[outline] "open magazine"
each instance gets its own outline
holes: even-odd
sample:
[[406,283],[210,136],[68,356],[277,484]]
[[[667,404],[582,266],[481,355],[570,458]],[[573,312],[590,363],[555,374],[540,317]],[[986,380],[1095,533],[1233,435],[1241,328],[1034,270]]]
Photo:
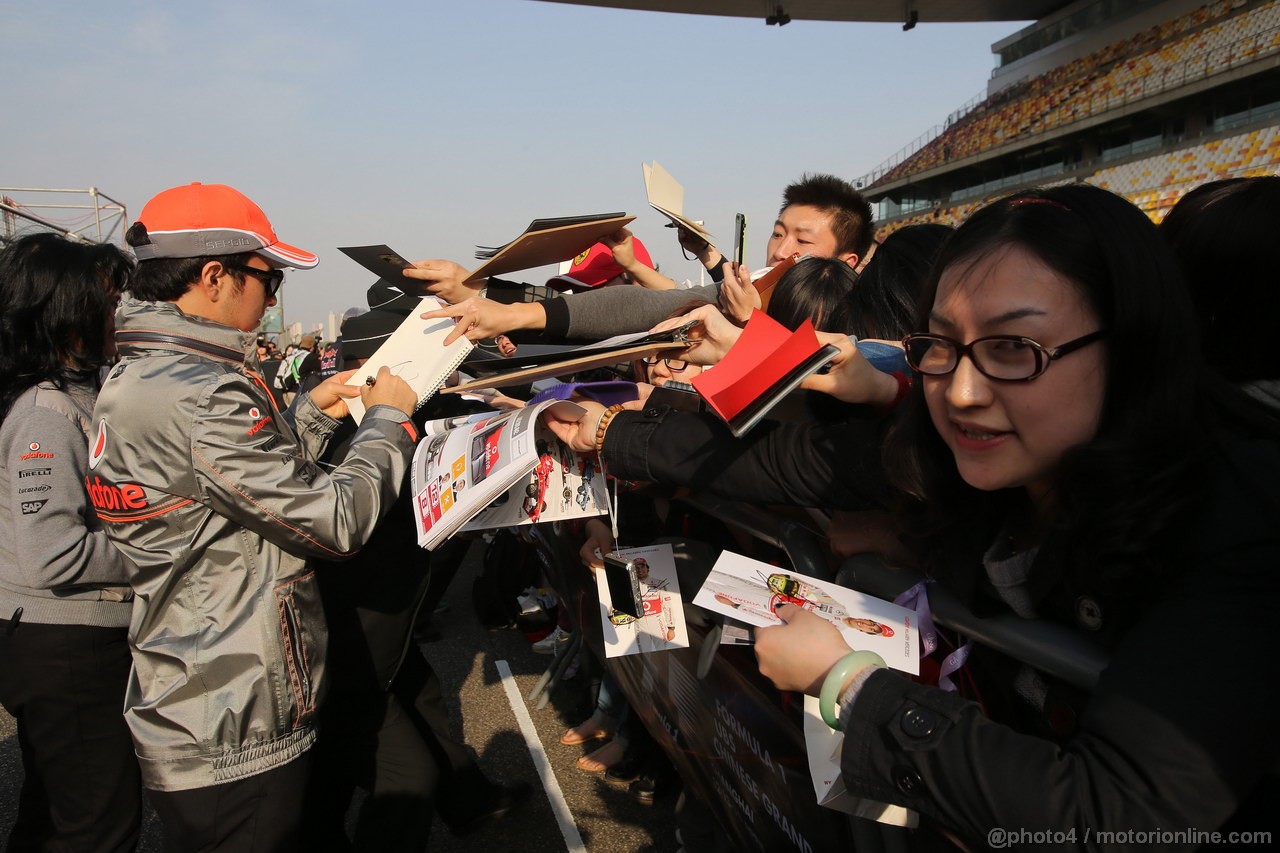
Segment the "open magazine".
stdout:
[[552,408],[558,418],[570,420],[583,416],[584,410],[572,402],[551,400],[538,405],[501,413],[485,413],[428,422],[413,459],[411,481],[419,546],[431,550],[461,528],[480,529],[605,514],[609,510],[602,476],[588,468],[589,460],[578,460],[542,422],[541,413]]

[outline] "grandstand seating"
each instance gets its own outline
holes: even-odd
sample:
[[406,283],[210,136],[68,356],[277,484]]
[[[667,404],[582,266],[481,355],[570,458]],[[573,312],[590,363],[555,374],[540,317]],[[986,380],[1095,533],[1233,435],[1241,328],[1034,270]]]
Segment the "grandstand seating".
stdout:
[[1258,5],[1241,11],[1241,0],[1219,0],[995,94],[956,121],[942,133],[874,182],[881,184],[991,149],[1158,93],[1280,51],[1280,0]]
[[[1280,127],[1273,126],[1223,138],[1171,152],[1163,153],[1101,170],[1083,180],[1125,196],[1157,222],[1189,190],[1207,181],[1228,178],[1280,174]],[[931,222],[955,226],[1001,193],[990,197],[895,220],[877,229],[877,239],[882,240],[895,230],[904,226]]]

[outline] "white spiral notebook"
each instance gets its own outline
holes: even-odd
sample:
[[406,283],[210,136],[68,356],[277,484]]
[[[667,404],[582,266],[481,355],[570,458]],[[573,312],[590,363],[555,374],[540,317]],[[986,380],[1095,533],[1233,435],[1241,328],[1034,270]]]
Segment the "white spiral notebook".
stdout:
[[[357,387],[363,386],[368,378],[375,377],[383,365],[407,382],[418,395],[417,408],[433,395],[457,368],[475,346],[464,335],[447,347],[442,342],[456,324],[451,318],[428,320],[421,319],[420,315],[445,304],[432,297],[424,297],[419,306],[410,313],[396,330],[345,383]],[[359,425],[364,415],[365,409],[360,396],[346,399],[351,415]]]

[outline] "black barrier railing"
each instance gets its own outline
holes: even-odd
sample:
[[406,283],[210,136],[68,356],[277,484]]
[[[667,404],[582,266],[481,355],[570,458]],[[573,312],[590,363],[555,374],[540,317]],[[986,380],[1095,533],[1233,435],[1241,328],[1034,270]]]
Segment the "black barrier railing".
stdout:
[[[931,584],[928,593],[933,616],[939,624],[1085,691],[1093,691],[1108,659],[1104,649],[1088,642],[1077,632],[1055,624],[1024,619],[1011,613],[979,618],[943,588]],[[690,495],[682,501],[787,553],[796,571],[826,580],[838,580],[843,585],[889,601],[922,579],[919,574],[908,569],[890,567],[878,554],[856,555],[843,562],[838,573],[831,572],[824,547],[812,531],[796,521],[772,515],[758,507],[703,495]]]
[[[987,617],[977,617],[956,598],[939,585],[929,585],[928,594],[933,616],[938,623],[990,648],[1085,691],[1093,691],[1108,659],[1103,648],[1086,641],[1079,633],[1055,624],[1024,619],[1011,613]],[[855,555],[842,564],[839,577],[844,584],[867,594],[890,600],[919,581],[921,576],[910,570],[890,567],[879,555]]]
[[694,494],[681,497],[682,502],[785,552],[796,571],[825,580],[835,579],[825,550],[815,534],[804,525],[792,519],[772,514],[759,507],[702,494]]

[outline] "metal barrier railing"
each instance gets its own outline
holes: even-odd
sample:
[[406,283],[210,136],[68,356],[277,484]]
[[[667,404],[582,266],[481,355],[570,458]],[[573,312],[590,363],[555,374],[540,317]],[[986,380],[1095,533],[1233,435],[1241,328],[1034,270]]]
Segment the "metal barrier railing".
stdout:
[[[933,614],[938,624],[1085,691],[1093,690],[1108,660],[1106,652],[1071,629],[1052,623],[1023,619],[1011,613],[979,618],[940,585],[932,584],[928,593]],[[682,497],[683,502],[786,552],[796,572],[834,581],[823,543],[811,530],[793,520],[780,518],[754,506],[702,495]],[[878,554],[854,555],[841,564],[839,576],[851,588],[890,601],[922,578],[912,570],[890,567]]]

